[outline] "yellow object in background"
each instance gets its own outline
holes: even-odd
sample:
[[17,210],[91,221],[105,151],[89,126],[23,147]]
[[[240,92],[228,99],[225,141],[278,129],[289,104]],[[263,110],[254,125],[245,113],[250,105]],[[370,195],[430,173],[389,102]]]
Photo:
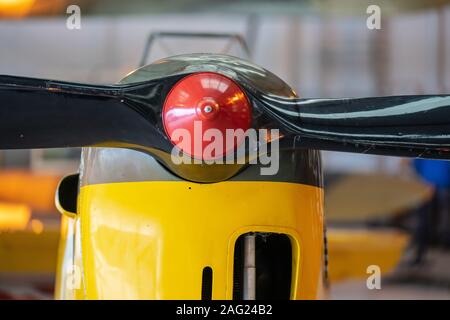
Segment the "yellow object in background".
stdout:
[[[41,173],[36,173],[25,170],[0,170],[0,273],[34,274],[38,273],[54,274],[56,266],[56,258],[59,235],[59,216],[56,212],[54,201],[55,191],[60,178],[58,175],[52,175]],[[42,214],[50,214],[43,221]]]
[[[66,13],[66,9],[72,2],[68,0],[0,0],[0,18],[10,18],[17,19],[26,18],[31,16],[48,15],[46,16],[55,15],[63,15]],[[88,0],[83,0],[82,4],[81,0],[78,0],[76,4],[80,5],[84,4],[88,4]]]
[[2,170],[0,173],[0,201],[25,204],[30,207],[33,212],[46,213],[56,213],[54,202],[55,191],[61,177],[58,175],[53,175],[42,173],[37,173],[24,170]]
[[0,203],[0,232],[5,231],[22,230],[26,228],[30,219],[31,214],[31,210],[29,206],[24,204]]
[[17,18],[23,17],[27,15],[28,15],[32,8],[35,1],[36,0],[0,0],[0,17]]
[[409,242],[410,236],[406,233],[394,230],[371,230],[329,229],[327,234],[329,246],[329,278],[331,282],[335,282],[352,278],[363,278],[368,276],[367,271],[367,267],[371,265],[376,265],[380,267],[382,275],[385,275],[393,270],[399,262],[405,249]]
[[333,184],[325,191],[325,210],[328,222],[335,223],[345,223],[364,222],[376,220],[382,220],[392,218],[417,207],[428,201],[432,196],[434,192],[432,187],[415,178],[402,178],[398,176],[390,175],[379,173],[374,174],[359,173],[346,176]]
[[36,233],[30,230],[25,230],[14,232],[4,232],[0,233],[0,273],[31,274],[53,274],[56,270],[57,251],[59,238],[59,227],[47,227],[40,233]]

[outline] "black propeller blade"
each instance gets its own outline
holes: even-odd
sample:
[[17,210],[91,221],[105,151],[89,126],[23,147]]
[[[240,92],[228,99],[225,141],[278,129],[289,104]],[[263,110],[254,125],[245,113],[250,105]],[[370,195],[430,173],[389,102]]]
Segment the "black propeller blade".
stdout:
[[300,138],[297,145],[319,149],[374,154],[445,159],[450,159],[450,95],[396,96],[349,99],[282,99],[262,95],[261,100],[268,113],[277,120],[286,130]]
[[155,148],[163,150],[170,150],[171,146],[158,126],[161,101],[161,94],[170,88],[173,82],[178,79],[167,78],[136,83],[106,86],[92,85],[10,76],[0,76],[0,149],[50,148],[61,147],[74,147],[104,145],[126,146],[140,148]]

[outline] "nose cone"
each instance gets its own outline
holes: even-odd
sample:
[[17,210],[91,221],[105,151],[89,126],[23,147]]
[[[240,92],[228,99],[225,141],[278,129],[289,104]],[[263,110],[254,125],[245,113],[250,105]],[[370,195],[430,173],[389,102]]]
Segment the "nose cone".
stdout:
[[[203,72],[187,76],[176,83],[166,98],[163,109],[163,121],[165,130],[173,144],[189,155],[202,160],[212,160],[235,150],[243,140],[242,138],[232,139],[233,143],[227,143],[226,135],[227,129],[235,131],[240,129],[244,131],[250,128],[252,117],[250,102],[243,91],[236,82],[225,76],[209,72]],[[203,152],[212,142],[215,146],[211,152]]]

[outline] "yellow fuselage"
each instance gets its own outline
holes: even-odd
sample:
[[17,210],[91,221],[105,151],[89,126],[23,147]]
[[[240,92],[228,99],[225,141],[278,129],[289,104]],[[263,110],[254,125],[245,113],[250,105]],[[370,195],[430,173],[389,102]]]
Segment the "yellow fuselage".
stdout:
[[61,298],[104,299],[201,299],[202,269],[208,265],[213,271],[212,299],[233,299],[233,261],[235,240],[241,235],[250,232],[269,232],[286,234],[292,242],[292,266],[291,299],[313,299],[318,296],[322,278],[323,252],[323,190],[317,187],[295,183],[251,181],[230,181],[208,184],[201,184],[182,181],[150,181],[96,184],[81,187],[78,198],[78,215],[63,223],[63,238],[74,236],[75,240],[62,241],[61,250],[67,250],[67,246],[72,246],[74,263],[79,274],[74,279],[72,267],[69,274],[63,270],[68,261],[60,260],[57,296]]

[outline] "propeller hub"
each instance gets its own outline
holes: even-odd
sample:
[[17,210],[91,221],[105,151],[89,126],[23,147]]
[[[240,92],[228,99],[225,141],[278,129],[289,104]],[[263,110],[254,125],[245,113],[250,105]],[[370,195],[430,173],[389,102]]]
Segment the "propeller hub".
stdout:
[[210,120],[216,117],[220,114],[220,105],[217,103],[215,99],[211,98],[204,98],[198,103],[197,108],[197,113],[201,118],[206,120]]
[[[176,83],[167,96],[164,104],[162,116],[165,130],[172,142],[184,152],[198,159],[209,160],[217,158],[235,150],[241,143],[243,139],[234,139],[231,145],[227,144],[226,134],[228,130],[246,130],[250,128],[252,117],[250,102],[243,91],[236,82],[229,78],[220,74],[209,72],[202,72],[189,75],[183,78]],[[211,143],[221,145],[208,156],[203,152]],[[180,134],[189,132],[188,142],[185,136],[180,138]],[[219,132],[221,141],[217,141]],[[210,139],[213,133],[214,138]]]

